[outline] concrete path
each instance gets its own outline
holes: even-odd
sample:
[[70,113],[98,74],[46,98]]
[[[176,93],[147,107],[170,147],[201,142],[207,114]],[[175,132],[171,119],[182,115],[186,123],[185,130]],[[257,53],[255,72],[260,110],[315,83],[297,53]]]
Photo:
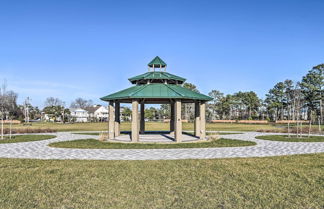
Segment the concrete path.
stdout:
[[223,138],[235,139],[253,141],[257,143],[257,146],[239,147],[211,148],[170,149],[87,149],[79,149],[57,148],[48,147],[47,144],[54,142],[81,139],[92,138],[95,136],[84,135],[80,135],[69,133],[56,133],[57,138],[47,140],[30,142],[4,144],[0,144],[0,158],[19,158],[42,159],[71,159],[94,160],[163,160],[186,159],[203,159],[224,158],[247,157],[261,157],[287,155],[313,153],[319,153],[324,152],[324,142],[312,142],[308,143],[300,142],[282,142],[262,140],[255,139],[255,136],[264,135],[269,135],[269,133],[247,132],[243,134],[223,135]]

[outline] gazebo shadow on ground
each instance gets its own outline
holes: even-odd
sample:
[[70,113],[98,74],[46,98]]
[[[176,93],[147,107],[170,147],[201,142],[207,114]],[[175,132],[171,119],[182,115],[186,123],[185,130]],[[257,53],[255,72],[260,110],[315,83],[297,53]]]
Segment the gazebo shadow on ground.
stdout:
[[[144,142],[163,143],[177,142],[174,136],[174,134],[169,131],[145,131],[145,133],[143,134],[139,134],[139,142]],[[121,135],[114,138],[109,141],[124,142],[131,142],[131,131],[121,131]],[[199,137],[197,137],[190,133],[186,132],[182,132],[183,136],[183,138],[182,142],[192,142],[200,140]]]

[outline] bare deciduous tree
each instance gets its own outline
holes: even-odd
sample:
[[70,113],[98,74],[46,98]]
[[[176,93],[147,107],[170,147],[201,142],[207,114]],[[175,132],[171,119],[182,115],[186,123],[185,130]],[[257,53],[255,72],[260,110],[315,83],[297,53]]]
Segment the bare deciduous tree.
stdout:
[[[17,107],[16,101],[17,99],[17,95],[15,92],[7,90],[7,85],[5,81],[0,88],[0,108],[1,126],[1,139],[4,139],[4,120],[7,119],[11,119],[11,116]],[[10,131],[11,133],[11,128]]]
[[92,106],[93,104],[92,100],[87,100],[82,98],[79,98],[75,99],[75,101],[71,103],[71,108],[82,108],[82,109]]
[[45,107],[58,106],[62,106],[63,103],[60,99],[52,97],[48,97],[45,102]]

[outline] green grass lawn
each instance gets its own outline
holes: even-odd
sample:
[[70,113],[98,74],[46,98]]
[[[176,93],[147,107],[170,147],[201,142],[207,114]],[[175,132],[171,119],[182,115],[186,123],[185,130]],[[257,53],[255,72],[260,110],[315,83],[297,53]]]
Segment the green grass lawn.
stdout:
[[251,146],[257,144],[254,142],[238,140],[224,139],[213,140],[206,142],[182,143],[171,143],[167,144],[157,143],[128,143],[108,142],[104,142],[94,139],[83,139],[79,140],[67,141],[59,142],[55,142],[48,145],[52,147],[67,148],[71,148],[94,149],[162,149],[185,148],[197,148],[220,147],[229,147],[246,146]]
[[74,133],[72,134],[85,135],[98,136],[99,136],[100,133],[98,132],[92,132],[86,133],[87,132],[83,133]]
[[216,132],[218,133],[212,132],[208,132],[205,134],[210,135],[228,135],[239,134],[243,134],[241,133],[236,133],[238,132],[233,133],[229,132]]
[[5,140],[1,140],[0,138],[0,144],[5,143],[12,143],[25,142],[36,141],[50,139],[57,137],[53,135],[15,135],[10,139],[8,136],[3,139]]
[[324,208],[324,154],[314,154],[312,155],[302,155],[260,158],[249,158],[198,160],[132,161],[52,160],[4,159],[0,159],[0,208],[13,209],[19,208],[23,209],[36,208],[132,208]]
[[[76,123],[72,124],[50,123],[32,123],[32,126],[25,127],[21,124],[17,125],[13,125],[13,128],[20,129],[20,128],[37,129],[41,128],[42,129],[48,129],[46,128],[54,129],[58,131],[105,131],[109,128],[107,123]],[[282,129],[282,128],[268,124],[262,125],[264,124],[237,124],[215,123],[206,123],[206,131],[246,131],[269,130],[278,130]],[[170,126],[169,123],[155,122],[146,122],[146,131],[168,131]],[[127,122],[123,122],[121,125],[121,131],[131,131],[131,123]],[[194,123],[183,123],[183,130],[194,130]],[[5,125],[5,127],[9,128],[9,125]]]
[[290,139],[288,136],[289,135],[268,135],[264,136],[258,136],[255,138],[260,139],[275,141],[293,142],[324,142],[324,136],[310,136],[309,138],[306,136],[301,137],[303,138],[298,138],[294,135],[291,135]]

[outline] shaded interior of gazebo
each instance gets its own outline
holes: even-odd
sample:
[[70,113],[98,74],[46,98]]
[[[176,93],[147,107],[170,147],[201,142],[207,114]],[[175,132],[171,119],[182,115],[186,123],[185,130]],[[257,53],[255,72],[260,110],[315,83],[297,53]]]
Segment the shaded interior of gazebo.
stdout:
[[167,64],[157,56],[148,65],[148,72],[128,79],[134,85],[131,87],[106,96],[101,98],[101,100],[109,102],[108,139],[114,139],[120,135],[120,103],[132,103],[131,130],[131,142],[139,142],[139,134],[145,134],[145,118],[144,116],[145,104],[169,104],[171,108],[170,123],[170,132],[176,142],[181,142],[183,137],[182,132],[181,105],[183,103],[195,103],[195,108],[194,135],[201,139],[205,139],[206,135],[205,130],[206,123],[205,116],[206,102],[211,100],[211,97],[193,91],[182,86],[186,79],[166,72]]

